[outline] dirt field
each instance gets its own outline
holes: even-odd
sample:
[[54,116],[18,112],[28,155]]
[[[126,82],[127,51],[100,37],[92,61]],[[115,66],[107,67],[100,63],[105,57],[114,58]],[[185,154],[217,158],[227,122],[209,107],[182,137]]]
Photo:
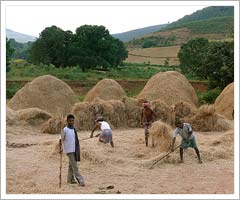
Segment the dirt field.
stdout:
[[[6,164],[7,178],[6,182],[7,188],[7,194],[70,194],[117,194],[115,193],[127,194],[229,194],[233,193],[234,183],[233,141],[223,149],[222,142],[220,138],[227,133],[221,132],[196,132],[198,146],[202,155],[203,164],[198,164],[197,159],[193,150],[189,149],[184,153],[185,163],[178,163],[179,155],[178,150],[159,163],[153,170],[148,169],[157,157],[165,154],[165,152],[160,152],[155,148],[144,146],[144,138],[143,129],[118,129],[113,131],[113,137],[115,144],[115,148],[111,148],[109,144],[102,144],[98,142],[96,138],[88,140],[80,141],[82,159],[80,163],[81,174],[85,177],[86,186],[71,185],[66,183],[67,171],[68,164],[65,154],[63,158],[62,181],[62,188],[58,189],[59,171],[59,154],[54,152],[54,144],[58,139],[58,135],[43,134],[39,132],[39,127],[21,126],[7,127],[7,159]],[[89,137],[90,132],[82,131],[78,133],[79,139]],[[108,186],[114,186],[114,189],[107,189]]]
[[[129,52],[128,58],[124,61],[128,62],[133,63],[146,63],[150,62],[150,64],[156,64],[163,65],[167,57],[177,57],[177,55],[180,49],[180,46],[171,46],[167,47],[162,47],[148,48],[140,49],[142,48],[131,50],[129,50]],[[179,65],[179,59],[177,58],[170,58],[169,61],[169,65]],[[141,57],[141,54],[143,56],[150,56],[148,57]],[[140,55],[140,56],[132,56],[134,55]],[[157,58],[159,57],[165,57],[163,58]],[[132,55],[130,55],[130,54],[134,54]]]

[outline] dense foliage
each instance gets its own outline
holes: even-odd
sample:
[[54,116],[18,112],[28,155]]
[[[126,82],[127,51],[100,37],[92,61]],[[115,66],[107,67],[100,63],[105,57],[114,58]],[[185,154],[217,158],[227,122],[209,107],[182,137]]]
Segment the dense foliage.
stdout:
[[10,61],[11,57],[14,52],[14,50],[11,46],[10,41],[9,42],[8,38],[6,38],[6,72],[9,72],[10,70]]
[[114,38],[110,35],[108,30],[103,26],[88,25],[84,25],[76,29],[76,33],[74,34],[70,31],[64,31],[59,28],[55,26],[50,27],[46,28],[41,32],[40,36],[33,44],[30,52],[31,57],[31,61],[35,64],[43,63],[44,64],[52,64],[57,67],[76,66],[80,66],[83,71],[87,69],[103,68],[104,69],[111,67],[115,67],[119,65],[127,56],[127,52],[125,48],[123,43],[119,40]]
[[11,58],[18,59],[22,59],[29,60],[29,49],[31,48],[32,44],[32,42],[23,43],[17,42],[16,43],[15,39],[9,39],[9,41],[11,45],[11,46],[14,50],[14,52],[11,57]]
[[218,87],[223,88],[234,80],[234,46],[233,42],[210,42],[203,38],[191,39],[187,44],[182,45],[178,55],[180,62],[180,67],[183,73],[189,73],[193,75],[204,79],[208,79],[210,88]]

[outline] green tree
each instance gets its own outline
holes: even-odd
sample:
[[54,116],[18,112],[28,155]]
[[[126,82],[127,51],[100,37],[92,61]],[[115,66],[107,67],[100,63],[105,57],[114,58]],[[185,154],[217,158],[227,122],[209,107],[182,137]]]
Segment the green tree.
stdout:
[[77,29],[72,43],[69,50],[70,52],[69,65],[79,65],[83,71],[90,68],[95,68],[99,67],[107,69],[107,68],[112,67],[118,66],[127,56],[127,52],[125,48],[123,43],[119,40],[114,38],[110,35],[108,30],[103,26],[89,25],[85,25],[78,28]]
[[11,57],[14,52],[14,50],[11,46],[10,39],[9,41],[7,37],[6,39],[6,72],[9,72],[10,70],[10,61]]
[[209,84],[210,88],[220,87],[222,89],[230,83],[234,81],[234,43],[232,42],[211,42],[206,55],[205,63],[205,67],[208,74]]
[[188,73],[197,76],[205,78],[207,78],[208,74],[204,66],[205,60],[206,51],[207,51],[209,44],[208,40],[203,38],[198,38],[190,40],[187,43],[182,45],[178,54],[178,55],[180,62],[180,67],[183,73],[187,74]]
[[41,64],[39,63],[48,64],[52,64],[58,67],[65,65],[64,61],[65,59],[64,55],[65,35],[64,31],[59,28],[55,26],[51,26],[44,29],[40,34],[39,38],[34,42],[30,52],[31,56],[31,61],[35,64]]

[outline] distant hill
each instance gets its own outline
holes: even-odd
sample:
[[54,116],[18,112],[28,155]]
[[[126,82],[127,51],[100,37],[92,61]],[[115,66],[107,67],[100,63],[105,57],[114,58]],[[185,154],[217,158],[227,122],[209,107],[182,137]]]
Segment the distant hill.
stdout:
[[163,25],[158,25],[146,27],[133,30],[121,33],[113,34],[111,35],[114,37],[124,42],[127,42],[135,38],[142,36],[146,34],[152,33],[160,30],[167,26],[167,24],[161,24]]
[[28,35],[13,31],[9,29],[6,29],[6,37],[10,39],[15,39],[15,41],[22,43],[26,43],[30,41],[31,42],[36,40],[37,38],[33,36]]
[[187,15],[173,23],[169,24],[158,31],[135,38],[127,42],[126,43],[128,50],[128,57],[125,62],[142,63],[146,63],[159,64],[163,65],[166,60],[168,60],[170,64],[178,64],[177,55],[181,45],[187,42],[191,39],[200,37],[208,39],[210,41],[229,41],[233,40],[234,22],[234,6],[215,6],[211,7],[208,7],[201,10],[197,11],[190,15]]
[[212,7],[208,7],[201,10],[199,10],[190,15],[187,15],[180,19],[166,26],[165,29],[173,27],[177,27],[184,24],[196,21],[202,20],[206,20],[212,18],[230,16],[234,17],[234,7],[232,6],[210,6]]
[[160,30],[153,33],[144,35],[140,37],[127,42],[128,48],[142,48],[157,47],[175,45],[180,45],[187,42],[190,39],[198,37],[203,37],[212,40],[227,39],[233,37],[234,23],[234,13],[233,6],[215,6],[213,7],[208,7],[193,13],[192,15],[187,15],[173,23],[167,25]]

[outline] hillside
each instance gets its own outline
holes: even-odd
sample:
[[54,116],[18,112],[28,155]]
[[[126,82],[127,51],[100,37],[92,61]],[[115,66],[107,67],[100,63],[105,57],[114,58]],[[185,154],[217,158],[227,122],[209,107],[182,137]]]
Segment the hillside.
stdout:
[[211,6],[213,7],[208,7],[201,10],[199,10],[190,15],[187,15],[180,19],[166,26],[166,28],[176,27],[177,26],[182,25],[186,23],[202,20],[204,20],[212,18],[227,16],[234,16],[234,7],[232,6]]
[[121,40],[121,41],[126,42],[127,42],[135,38],[142,36],[146,34],[152,33],[160,30],[164,28],[168,24],[161,24],[163,25],[158,25],[146,27],[133,30],[121,33],[113,34],[111,35],[114,37]]
[[[131,62],[135,62],[140,63],[144,62],[148,63],[148,62],[156,64],[163,64],[167,57],[176,57],[181,45],[187,42],[188,40],[201,37],[210,40],[233,40],[234,21],[233,12],[233,7],[218,6],[216,7],[208,7],[186,16],[168,25],[164,28],[159,31],[142,36],[134,39],[126,43],[129,52],[128,57],[126,61]],[[164,52],[166,52],[167,47],[172,47],[174,48],[169,48],[169,53],[157,54],[158,52],[162,52],[161,48],[165,48]],[[170,63],[178,64],[176,59],[174,58],[170,58]],[[154,61],[149,55],[154,51],[155,56]],[[135,51],[141,52],[141,54],[135,55]],[[156,57],[164,57],[160,59]]]
[[36,40],[36,37],[28,35],[13,31],[9,29],[6,29],[6,34],[7,38],[11,39],[15,39],[16,42],[25,43],[26,43],[30,41],[31,42]]

